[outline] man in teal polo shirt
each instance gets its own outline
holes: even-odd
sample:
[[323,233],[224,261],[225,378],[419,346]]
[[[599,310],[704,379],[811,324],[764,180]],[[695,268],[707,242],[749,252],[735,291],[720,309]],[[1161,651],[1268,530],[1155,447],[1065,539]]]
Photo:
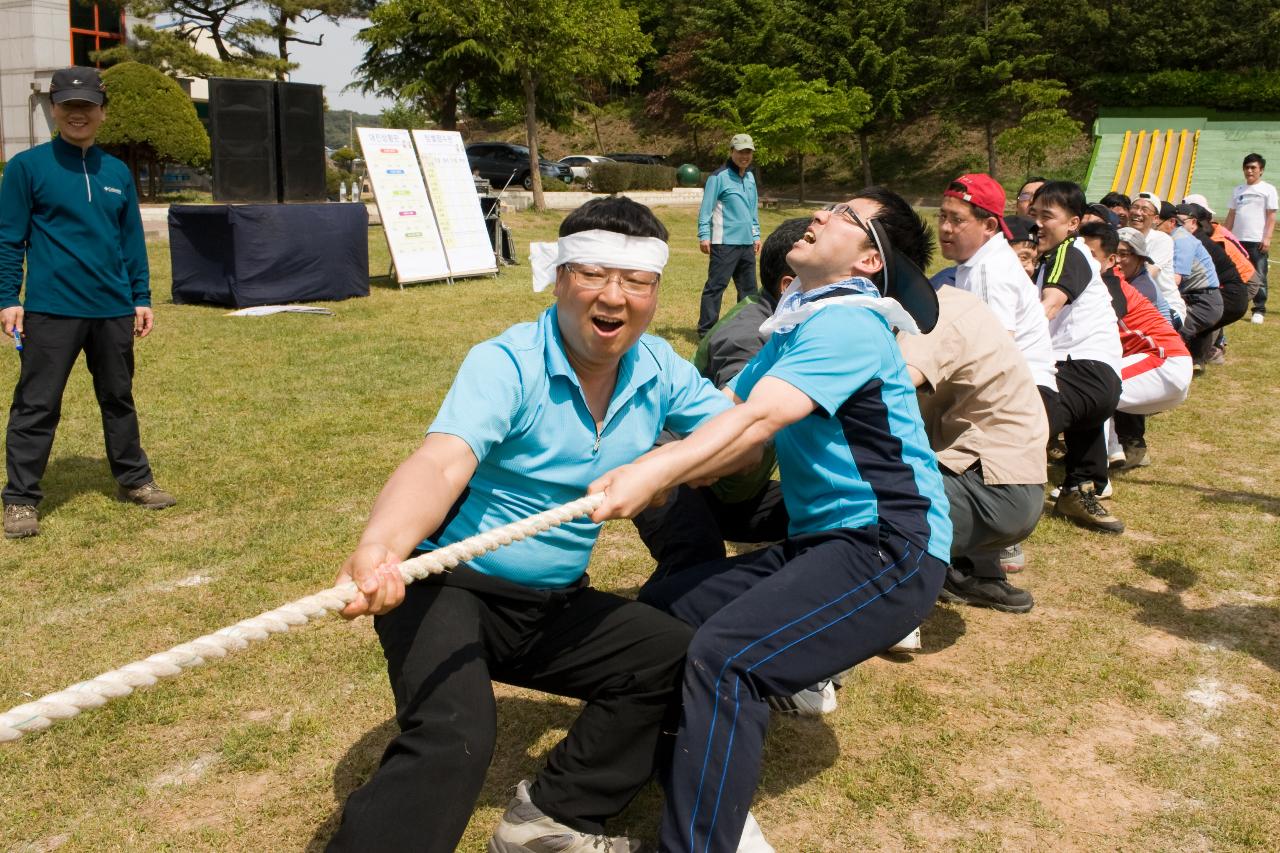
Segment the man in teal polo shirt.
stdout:
[[632,841],[601,836],[605,820],[621,811],[652,774],[661,721],[670,712],[691,631],[677,620],[643,604],[592,589],[584,572],[601,525],[580,518],[405,588],[394,566],[416,550],[433,549],[582,496],[592,479],[648,451],[664,428],[683,435],[730,406],[726,397],[659,338],[643,335],[656,310],[658,281],[667,257],[666,229],[647,208],[623,197],[592,200],[564,219],[547,278],[554,276],[556,303],[535,322],[520,324],[470,351],[420,448],[394,472],[377,501],[359,545],[344,565],[338,580],[354,579],[363,593],[344,615],[371,613],[388,662],[400,730],[371,780],[351,796],[331,850],[454,851],[482,787],[496,738],[493,680],[584,700],[585,706],[532,785],[522,782],[488,849],[496,851],[633,851]]
[[[22,365],[10,412],[6,443],[7,483],[3,491],[5,536],[14,539],[38,534],[37,505],[43,497],[39,484],[49,459],[66,382],[79,353],[83,350],[102,415],[107,455],[120,500],[158,510],[175,504],[173,496],[157,487],[141,443],[132,387],[134,367],[133,338],[148,336],[153,326],[147,256],[134,182],[126,165],[93,144],[106,115],[106,90],[95,68],[72,67],[55,72],[49,84],[58,137],[15,156],[8,165],[0,189],[0,326],[20,346]],[[25,303],[19,299],[26,261]]]
[[755,177],[750,168],[754,157],[754,142],[748,134],[740,133],[731,138],[729,160],[706,179],[698,221],[698,238],[701,251],[710,256],[708,275],[702,294],[697,331],[699,337],[704,337],[718,321],[723,293],[732,276],[740,300],[756,292],[756,270],[755,259],[761,248],[761,233],[758,215],[758,193]]

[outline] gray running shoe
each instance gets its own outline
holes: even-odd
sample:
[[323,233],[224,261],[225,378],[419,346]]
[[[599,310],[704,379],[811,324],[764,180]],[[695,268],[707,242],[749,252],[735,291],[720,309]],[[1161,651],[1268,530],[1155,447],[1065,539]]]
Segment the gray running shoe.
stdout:
[[532,803],[529,794],[529,782],[525,779],[517,785],[515,794],[488,844],[488,853],[641,853],[641,842],[622,837],[610,837],[580,832],[554,820]]

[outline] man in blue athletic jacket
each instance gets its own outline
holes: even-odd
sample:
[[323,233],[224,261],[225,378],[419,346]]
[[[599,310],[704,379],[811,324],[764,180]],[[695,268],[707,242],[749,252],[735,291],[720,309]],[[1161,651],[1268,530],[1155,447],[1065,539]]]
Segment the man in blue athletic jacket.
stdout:
[[879,653],[918,626],[933,607],[944,580],[953,535],[942,480],[923,426],[914,389],[892,329],[928,332],[937,320],[937,295],[920,271],[932,253],[929,230],[901,196],[873,186],[848,202],[814,214],[808,229],[786,258],[799,277],[783,294],[774,315],[763,326],[771,340],[728,386],[742,403],[712,419],[681,441],[672,442],[600,478],[589,489],[607,495],[594,520],[636,515],[663,489],[720,475],[773,438],[790,525],[788,539],[758,551],[684,570],[646,588],[640,597],[696,627],[684,672],[682,716],[671,767],[661,833],[662,850],[731,852],[737,849],[757,782],[768,713],[765,697],[790,695]]
[[758,200],[756,180],[750,168],[754,155],[754,142],[748,134],[741,133],[732,137],[729,161],[709,175],[705,186],[698,221],[698,238],[701,251],[710,256],[709,269],[701,300],[697,331],[700,338],[706,335],[719,319],[722,296],[730,278],[734,279],[739,301],[757,291],[755,257],[761,249],[761,234],[758,216]]
[[[44,495],[38,486],[48,463],[66,382],[79,353],[83,350],[102,414],[107,456],[118,487],[116,498],[156,510],[170,506],[177,501],[157,486],[142,446],[132,394],[133,337],[145,337],[153,327],[147,256],[133,178],[126,165],[93,144],[106,115],[106,90],[95,68],[71,67],[53,73],[50,90],[58,137],[15,156],[8,164],[0,190],[0,325],[21,347],[22,367],[11,406],[6,443],[7,483],[3,491],[5,536],[13,539],[38,534],[37,505]],[[25,302],[19,300],[26,260]]]

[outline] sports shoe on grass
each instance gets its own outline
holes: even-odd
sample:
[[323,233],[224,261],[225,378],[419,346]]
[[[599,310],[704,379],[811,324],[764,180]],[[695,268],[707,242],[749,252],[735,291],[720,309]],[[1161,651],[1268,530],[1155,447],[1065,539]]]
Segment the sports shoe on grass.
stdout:
[[1001,550],[999,557],[1001,568],[1007,573],[1015,573],[1023,571],[1026,567],[1026,558],[1021,544],[1016,544]]
[[748,812],[745,825],[737,849],[737,853],[776,853],[775,848],[767,842],[758,823],[752,814]]
[[918,627],[896,643],[887,650],[890,653],[906,653],[918,651],[922,648],[922,644],[921,629]]
[[517,784],[515,794],[488,845],[488,853],[640,853],[641,842],[622,837],[611,837],[580,832],[556,821],[541,811],[530,799],[527,779]]
[[1224,347],[1213,346],[1208,356],[1208,363],[1212,365],[1226,365],[1226,355]]
[[951,603],[961,603],[995,609],[1003,612],[1024,613],[1032,609],[1034,602],[1030,592],[1013,586],[1003,579],[978,577],[964,574],[953,567],[948,567],[947,576],[939,599]]
[[1079,526],[1099,532],[1116,534],[1123,533],[1125,527],[1123,521],[1111,514],[1099,500],[1093,482],[1087,482],[1062,491],[1056,499],[1053,511],[1055,515],[1066,518]]
[[834,712],[837,707],[836,688],[831,680],[824,680],[791,696],[768,696],[765,701],[776,712],[795,715],[810,716],[818,716]]
[[128,489],[122,486],[117,487],[117,500],[138,505],[148,509],[164,509],[177,504],[176,497],[159,487],[153,479],[142,485]]
[[39,532],[38,513],[34,506],[20,504],[4,504],[4,533],[6,538],[15,539],[36,536]]
[[1265,315],[1260,312],[1254,312],[1251,317],[1251,323],[1256,325],[1260,325],[1264,323],[1265,319]]
[[1125,459],[1123,468],[1127,469],[1145,467],[1151,464],[1147,447],[1139,445],[1126,445],[1124,448]]

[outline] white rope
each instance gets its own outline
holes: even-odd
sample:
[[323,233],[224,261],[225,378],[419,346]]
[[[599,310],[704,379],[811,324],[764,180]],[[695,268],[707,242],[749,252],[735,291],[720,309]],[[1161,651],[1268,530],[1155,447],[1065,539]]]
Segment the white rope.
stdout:
[[[0,716],[0,742],[18,740],[24,733],[47,729],[54,721],[72,717],[86,709],[99,707],[111,699],[130,694],[135,688],[153,685],[160,679],[177,675],[184,670],[247,647],[251,641],[259,641],[345,607],[356,597],[357,587],[352,581],[292,602],[164,651],[15,707]],[[605,496],[599,492],[400,563],[398,567],[406,584],[447,570],[480,555],[547,530],[596,510]]]

